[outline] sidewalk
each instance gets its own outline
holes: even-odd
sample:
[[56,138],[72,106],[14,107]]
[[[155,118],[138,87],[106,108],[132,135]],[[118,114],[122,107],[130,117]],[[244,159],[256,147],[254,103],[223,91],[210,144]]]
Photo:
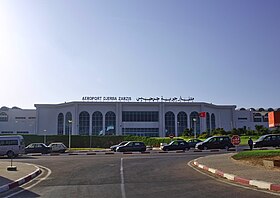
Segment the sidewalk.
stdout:
[[194,165],[200,168],[222,177],[240,184],[250,185],[255,186],[259,188],[271,190],[276,191],[280,191],[280,179],[279,175],[280,171],[279,169],[268,169],[261,167],[254,166],[237,161],[230,157],[235,154],[229,152],[229,154],[225,154],[213,155],[199,158],[194,161]]
[[10,166],[10,162],[6,161],[7,162],[0,162],[0,193],[4,192],[12,188],[16,187],[25,183],[29,181],[37,176],[41,173],[41,171],[37,166],[30,164],[27,163],[13,162],[13,166],[15,166],[17,167],[17,171],[7,171],[7,167]]

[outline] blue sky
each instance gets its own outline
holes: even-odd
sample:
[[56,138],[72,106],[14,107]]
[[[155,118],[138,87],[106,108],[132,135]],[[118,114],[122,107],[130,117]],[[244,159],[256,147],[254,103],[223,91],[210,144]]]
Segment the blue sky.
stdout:
[[280,65],[280,1],[276,0],[126,0],[93,0],[89,1],[65,0],[27,0],[23,1],[7,0],[0,0],[0,52],[1,90],[0,106],[17,106],[23,108],[34,108],[33,104],[42,103],[56,103],[81,100],[82,96],[104,96],[161,97],[185,97],[192,96],[196,101],[208,102],[216,104],[232,104],[238,107],[280,107],[279,77]]

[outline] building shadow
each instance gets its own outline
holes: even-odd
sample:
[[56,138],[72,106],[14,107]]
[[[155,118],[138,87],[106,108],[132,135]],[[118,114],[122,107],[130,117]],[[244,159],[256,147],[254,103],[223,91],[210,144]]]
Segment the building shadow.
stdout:
[[[37,194],[28,190],[26,190],[19,186],[18,187],[18,183],[14,183],[14,181],[9,179],[2,176],[0,176],[0,187],[1,191],[0,192],[0,196],[1,198],[4,197],[11,196],[9,195],[16,194],[13,196],[10,197],[13,198],[32,198],[39,197],[41,196]],[[6,185],[8,185],[8,187],[4,190],[3,186]],[[15,194],[16,193],[19,192],[21,193]],[[23,191],[21,190],[25,190]],[[4,192],[1,192],[2,191]]]

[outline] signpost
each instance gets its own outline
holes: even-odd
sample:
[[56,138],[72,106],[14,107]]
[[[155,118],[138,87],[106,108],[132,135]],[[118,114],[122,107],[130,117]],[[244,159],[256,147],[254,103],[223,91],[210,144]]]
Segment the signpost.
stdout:
[[239,136],[237,135],[233,135],[231,139],[231,142],[234,146],[235,144],[236,150],[237,153],[238,147],[239,143],[240,145],[241,140]]

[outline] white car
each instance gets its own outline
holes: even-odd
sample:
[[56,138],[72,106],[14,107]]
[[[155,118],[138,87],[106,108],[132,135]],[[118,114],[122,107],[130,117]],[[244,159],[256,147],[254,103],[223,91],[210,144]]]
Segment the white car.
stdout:
[[52,143],[48,146],[50,147],[52,152],[56,152],[63,153],[67,150],[67,147],[62,143]]

